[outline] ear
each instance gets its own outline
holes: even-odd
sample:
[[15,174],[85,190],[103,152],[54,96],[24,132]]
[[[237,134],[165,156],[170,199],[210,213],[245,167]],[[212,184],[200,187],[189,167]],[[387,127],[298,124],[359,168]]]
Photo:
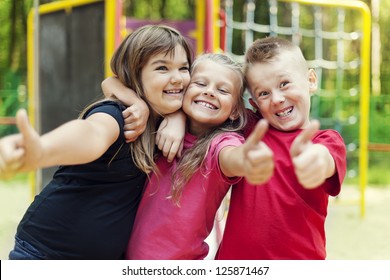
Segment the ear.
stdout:
[[309,69],[308,77],[309,85],[309,90],[311,94],[315,92],[318,88],[318,80],[317,75],[314,69]]
[[252,106],[252,107],[258,111],[259,111],[258,105],[256,103],[252,98],[249,98],[248,102],[249,100],[249,102]]
[[229,119],[233,121],[237,119],[238,119],[239,115],[239,113],[236,107],[232,112],[229,117]]

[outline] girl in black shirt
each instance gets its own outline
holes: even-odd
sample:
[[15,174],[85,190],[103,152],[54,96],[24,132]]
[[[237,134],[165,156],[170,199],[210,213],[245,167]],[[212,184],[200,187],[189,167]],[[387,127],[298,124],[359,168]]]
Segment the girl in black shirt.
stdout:
[[9,255],[9,259],[123,259],[125,251],[132,227],[134,218],[147,176],[155,169],[155,145],[154,134],[158,125],[163,117],[176,111],[181,107],[183,95],[190,79],[189,70],[192,60],[192,56],[189,44],[179,32],[169,27],[160,25],[148,25],[140,28],[129,35],[117,49],[111,61],[112,71],[120,81],[128,87],[136,89],[137,96],[145,101],[149,108],[150,114],[145,131],[133,142],[127,145],[123,131],[124,123],[122,115],[123,105],[116,100],[104,100],[91,105],[81,114],[81,118],[69,122],[40,137],[28,122],[26,112],[21,109],[17,115],[17,124],[21,134],[4,137],[0,142],[0,176],[56,165],[60,165],[49,184],[35,198],[18,226],[14,248]]

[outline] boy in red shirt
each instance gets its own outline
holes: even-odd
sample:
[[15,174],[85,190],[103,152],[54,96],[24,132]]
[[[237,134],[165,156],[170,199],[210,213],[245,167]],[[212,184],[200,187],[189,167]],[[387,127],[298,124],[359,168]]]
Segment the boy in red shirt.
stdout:
[[[262,141],[273,151],[275,164],[274,175],[266,184],[254,185],[242,180],[232,188],[231,200],[224,235],[215,259],[326,259],[326,240],[324,227],[329,195],[335,196],[339,194],[346,171],[346,151],[344,142],[339,133],[333,130],[319,130],[319,122],[309,120],[311,94],[317,89],[317,77],[314,69],[309,69],[300,48],[288,41],[277,37],[269,37],[255,41],[246,53],[245,72],[251,97],[250,102],[258,111],[258,115],[253,114],[253,120],[264,118],[269,122],[269,129]],[[247,125],[248,135],[255,125]]]

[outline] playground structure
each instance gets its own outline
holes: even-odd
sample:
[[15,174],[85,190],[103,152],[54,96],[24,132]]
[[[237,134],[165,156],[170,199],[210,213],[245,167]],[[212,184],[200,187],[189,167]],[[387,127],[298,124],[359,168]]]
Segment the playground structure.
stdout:
[[[225,52],[232,54],[238,60],[243,61],[243,52],[255,39],[267,36],[278,36],[285,37],[301,47],[310,67],[315,69],[318,75],[320,86],[312,100],[312,107],[311,116],[320,120],[322,128],[332,128],[338,130],[343,136],[346,143],[348,154],[348,176],[359,176],[360,198],[359,204],[361,217],[365,216],[365,190],[367,183],[369,139],[369,126],[371,65],[371,17],[370,10],[364,2],[358,1],[300,0],[267,0],[268,18],[263,22],[258,22],[256,17],[261,1],[247,0],[245,4],[243,15],[233,15],[234,1],[226,0],[225,15],[226,37]],[[360,19],[359,23],[354,25],[353,29],[347,30],[346,22],[352,15]],[[358,124],[359,135],[349,135],[350,127]],[[235,40],[240,40],[241,49],[236,50],[232,49]],[[371,149],[388,147],[386,145],[371,145]],[[349,110],[345,108],[344,103],[353,104]],[[323,103],[328,103],[325,110],[321,111],[325,107]],[[310,19],[305,21],[308,15],[312,15]],[[354,110],[359,106],[359,111]]]
[[[192,43],[195,54],[206,52],[225,52],[242,62],[245,49],[254,39],[266,36],[282,36],[288,38],[301,47],[311,67],[316,69],[319,79],[320,88],[312,100],[313,104],[312,117],[320,120],[323,128],[335,128],[344,136],[348,150],[349,163],[358,161],[358,165],[349,164],[349,174],[359,176],[360,198],[360,215],[365,216],[365,190],[367,183],[369,137],[370,81],[370,46],[371,20],[369,8],[362,1],[302,0],[275,0],[261,1],[247,0],[242,8],[242,14],[238,15],[233,14],[235,0],[197,0],[193,19],[184,22],[165,20],[156,22],[127,18],[123,21],[121,0],[68,0],[41,5],[38,10],[33,9],[29,14],[28,25],[28,109],[31,122],[42,133],[50,130],[62,123],[75,117],[84,106],[101,95],[100,82],[111,74],[109,66],[110,57],[125,34],[141,25],[148,23],[163,23],[177,27]],[[33,196],[51,177],[54,169],[45,169],[32,174],[30,180]],[[351,30],[346,30],[346,22],[351,14],[361,19]],[[259,8],[267,10],[268,14],[266,21],[258,22]],[[360,135],[343,135],[352,126],[358,125]],[[345,101],[353,105],[342,114]]]

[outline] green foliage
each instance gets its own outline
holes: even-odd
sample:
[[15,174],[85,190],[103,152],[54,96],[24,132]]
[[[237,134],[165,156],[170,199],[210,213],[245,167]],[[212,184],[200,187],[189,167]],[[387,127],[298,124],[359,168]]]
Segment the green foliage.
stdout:
[[370,142],[375,143],[385,143],[390,144],[390,95],[380,95],[382,96],[373,97],[371,98],[370,133]]
[[[7,78],[9,75],[22,77],[24,79],[19,81],[22,84],[26,84],[25,75],[26,77],[27,51],[27,15],[32,5],[32,0],[21,0],[19,1],[5,0],[0,1],[0,42],[1,40],[0,49],[0,89],[10,89],[11,82]],[[17,85],[12,88],[16,89]]]
[[389,154],[388,153],[380,152],[376,152],[372,151],[374,152],[370,152],[369,164],[370,168],[368,172],[368,180],[370,185],[381,186],[388,186],[390,183],[390,174],[388,171],[388,158]]
[[164,19],[175,20],[194,19],[195,1],[187,0],[188,1],[178,0],[151,0],[149,1],[124,1],[124,12],[126,16],[135,17],[135,18],[144,19],[157,20]]
[[[382,187],[388,187],[390,183],[390,174],[388,171],[388,158],[389,154],[385,152],[379,152],[371,151],[369,154],[369,167],[367,177],[367,182],[369,186]],[[359,177],[355,173],[358,169],[358,162],[356,156],[355,160],[348,162],[349,171],[345,179],[345,184],[350,185],[359,185]]]
[[390,1],[380,1],[380,13],[379,24],[380,28],[381,52],[381,94],[389,95],[390,93],[390,49],[386,46],[389,46],[390,42],[390,37],[388,36],[389,32],[390,19],[390,15],[388,12],[390,8]]
[[[321,95],[315,95],[312,99],[312,109],[311,116],[320,120],[322,128],[330,128],[337,129],[343,137],[347,150],[348,171],[346,181],[347,184],[359,184],[358,178],[359,172],[359,110],[360,100],[358,95],[344,93],[338,97],[330,92],[326,92]],[[386,95],[382,95],[377,97],[371,97],[370,104],[371,105],[369,127],[369,142],[372,143],[390,144],[390,138],[389,134],[390,128],[390,96]],[[389,152],[369,151],[369,160],[368,181],[369,185],[383,186],[390,185],[390,173],[387,172],[389,164]]]
[[[10,20],[9,22],[10,8],[9,10],[11,0],[2,0],[4,1],[0,1],[0,42],[1,40],[0,49],[0,77],[4,77],[5,72],[8,67],[9,43],[10,39],[9,41]],[[0,90],[3,86],[3,84],[1,80],[0,83]]]

